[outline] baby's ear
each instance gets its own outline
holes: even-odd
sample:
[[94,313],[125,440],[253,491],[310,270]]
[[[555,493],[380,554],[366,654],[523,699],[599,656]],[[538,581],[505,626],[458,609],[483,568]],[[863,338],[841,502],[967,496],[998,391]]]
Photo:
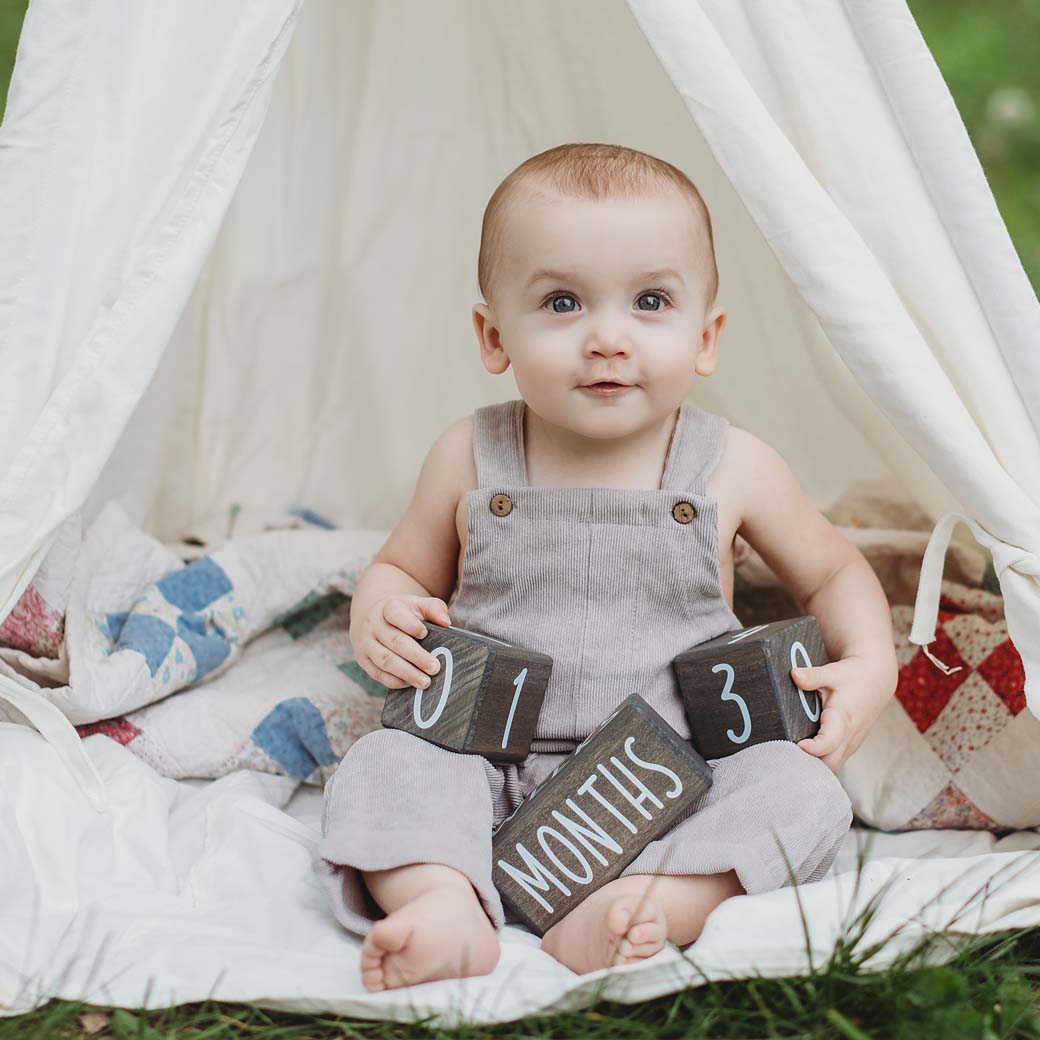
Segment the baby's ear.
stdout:
[[487,304],[481,302],[474,305],[472,312],[472,319],[480,348],[482,361],[486,369],[493,374],[500,374],[508,369],[510,361],[502,345],[499,330],[494,322],[494,318]]
[[726,312],[721,307],[714,307],[706,315],[702,332],[701,339],[695,363],[695,370],[698,375],[709,376],[715,372],[718,362],[718,348],[719,340],[727,318]]

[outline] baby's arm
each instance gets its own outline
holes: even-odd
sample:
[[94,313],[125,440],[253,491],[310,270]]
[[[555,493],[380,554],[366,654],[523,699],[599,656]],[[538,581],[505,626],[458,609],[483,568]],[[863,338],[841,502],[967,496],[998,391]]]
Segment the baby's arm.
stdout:
[[804,612],[817,617],[831,663],[824,666],[791,670],[794,681],[804,690],[819,689],[824,706],[818,735],[798,744],[836,771],[856,750],[895,691],[898,673],[889,607],[877,576],[860,552],[813,506],[780,454],[747,432],[733,428],[727,453],[727,468],[740,479],[728,481],[739,501],[740,533],[751,544],[795,598]]
[[422,467],[409,509],[359,579],[351,604],[350,637],[359,665],[371,676],[391,689],[428,684],[428,675],[437,672],[440,663],[417,643],[426,632],[424,619],[446,626],[451,623],[446,604],[454,587],[460,545],[455,525],[455,514],[467,457],[472,454],[471,419],[467,416],[446,429],[433,444]]

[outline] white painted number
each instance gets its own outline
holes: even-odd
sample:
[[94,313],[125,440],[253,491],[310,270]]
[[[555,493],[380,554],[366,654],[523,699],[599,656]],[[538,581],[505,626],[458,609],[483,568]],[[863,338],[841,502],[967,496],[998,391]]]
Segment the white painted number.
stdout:
[[746,742],[750,736],[752,724],[745,700],[738,694],[731,692],[734,679],[734,670],[729,664],[719,663],[712,668],[712,673],[724,672],[726,676],[724,689],[720,699],[733,701],[737,703],[741,713],[744,725],[744,731],[738,735],[734,733],[732,729],[727,730],[727,735],[731,741],[740,744]]
[[[804,645],[799,641],[795,641],[792,646],[790,654],[791,658],[791,668],[801,667],[813,667]],[[817,692],[811,691],[815,706],[815,715],[807,700],[805,692],[799,688],[799,695],[804,712],[811,721],[819,720],[821,707],[820,698]],[[803,659],[799,666],[799,657]]]
[[528,670],[526,666],[516,677],[513,681],[516,688],[508,716],[502,740],[501,747],[505,749],[507,745],[512,723]]
[[439,700],[431,717],[424,720],[421,711],[422,699],[424,691],[418,687],[414,687],[415,693],[413,715],[416,726],[421,729],[428,729],[436,723],[442,714],[449,696],[451,687],[453,670],[453,659],[450,649],[442,646],[432,650],[432,656],[444,658],[444,681]]
[[764,629],[769,627],[768,623],[745,630],[728,641],[726,645],[730,645],[763,630]]

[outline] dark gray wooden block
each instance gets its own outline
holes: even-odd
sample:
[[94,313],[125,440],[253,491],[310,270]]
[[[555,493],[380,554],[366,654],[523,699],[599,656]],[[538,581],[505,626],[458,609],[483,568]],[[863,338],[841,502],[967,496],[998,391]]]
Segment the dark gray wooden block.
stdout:
[[821,704],[818,692],[802,692],[790,677],[791,668],[817,666],[827,663],[823,640],[815,618],[807,616],[734,631],[694,647],[674,658],[673,666],[684,702],[694,747],[707,759],[722,758],[754,744],[783,738],[795,742],[818,733]]
[[506,905],[539,935],[560,920],[592,892],[617,877],[648,843],[662,836],[712,784],[711,768],[639,695],[632,695],[537,787],[501,825],[493,837],[493,880]]
[[443,627],[426,621],[427,635],[417,642],[438,659],[441,666],[425,690],[410,687],[388,691],[381,718],[384,727],[402,729],[449,750],[478,754],[492,760],[518,762],[527,757],[552,667],[550,656],[509,645],[492,637],[455,627]]

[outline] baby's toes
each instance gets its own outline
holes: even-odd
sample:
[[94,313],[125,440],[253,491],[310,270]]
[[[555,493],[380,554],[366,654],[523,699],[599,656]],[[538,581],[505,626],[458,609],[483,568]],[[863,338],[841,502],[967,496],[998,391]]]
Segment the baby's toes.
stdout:
[[637,962],[653,956],[659,952],[664,946],[664,941],[634,945],[623,939],[618,948],[612,963],[616,966]]
[[666,937],[666,928],[663,920],[646,922],[633,926],[618,943],[613,961],[615,965],[635,962],[652,956],[664,948]]
[[663,944],[666,938],[666,925],[663,917],[640,923],[628,929],[625,938],[633,948],[648,945],[657,944],[658,948]]
[[606,914],[606,924],[609,931],[617,940],[621,940],[628,932],[633,923],[634,912],[639,904],[640,897],[633,895],[627,895],[616,898]]
[[385,957],[383,962],[384,988],[403,988],[412,985],[414,980],[412,972],[404,956],[390,954]]
[[367,992],[377,992],[386,989],[385,977],[382,968],[377,968],[363,969],[361,972],[361,978],[363,986]]
[[[619,938],[623,936],[637,943],[649,941],[659,934],[664,935],[666,928],[665,919],[663,911],[655,899],[642,895],[631,894],[618,897],[607,914],[607,925],[609,930]],[[648,929],[644,933],[641,929]]]
[[370,992],[378,991],[386,988],[383,966],[384,953],[370,941],[370,936],[366,936],[361,952],[360,967],[361,980],[365,989]]

